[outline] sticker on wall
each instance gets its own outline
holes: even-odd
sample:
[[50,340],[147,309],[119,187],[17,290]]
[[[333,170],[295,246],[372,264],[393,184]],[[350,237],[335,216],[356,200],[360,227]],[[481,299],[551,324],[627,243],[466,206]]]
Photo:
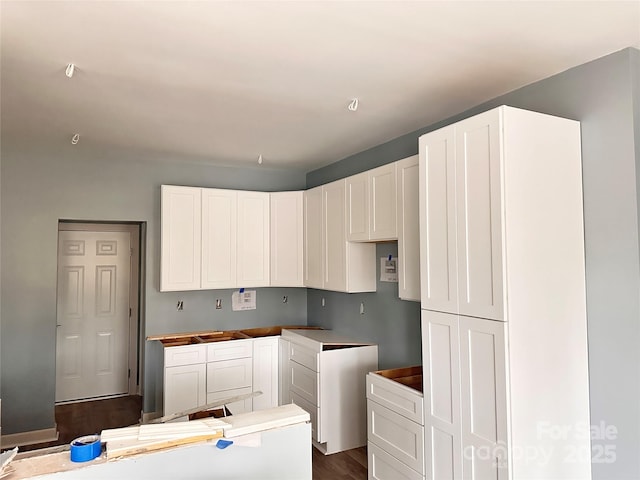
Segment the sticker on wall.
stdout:
[[393,257],[390,255],[387,257],[380,257],[380,282],[398,282],[397,263],[397,257]]
[[234,291],[232,294],[232,311],[255,310],[256,308],[256,290],[249,290],[241,289],[238,291]]

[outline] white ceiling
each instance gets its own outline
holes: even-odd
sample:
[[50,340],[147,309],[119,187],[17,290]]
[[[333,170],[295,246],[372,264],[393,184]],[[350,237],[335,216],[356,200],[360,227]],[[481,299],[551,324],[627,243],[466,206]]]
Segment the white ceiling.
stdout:
[[[255,165],[259,154],[264,156],[263,166],[298,168],[308,171],[428,125],[514,89],[629,46],[640,46],[640,1],[437,1],[256,1],[1,1],[1,105],[3,142],[16,146],[68,144],[70,148],[93,152],[111,149],[146,158],[171,158],[215,164]],[[64,73],[67,63],[77,64],[76,74],[70,80]],[[361,104],[357,112],[347,111],[347,104],[356,96]],[[76,131],[81,141],[74,147],[69,142]]]

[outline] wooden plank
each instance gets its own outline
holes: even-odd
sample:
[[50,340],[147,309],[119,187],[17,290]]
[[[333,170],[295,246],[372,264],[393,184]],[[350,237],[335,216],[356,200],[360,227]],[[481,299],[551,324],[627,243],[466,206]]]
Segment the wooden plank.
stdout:
[[118,458],[141,454],[168,448],[202,442],[223,437],[222,430],[218,430],[206,435],[201,435],[176,439],[168,439],[142,442],[138,441],[134,442],[112,442],[107,445],[107,458],[110,459]]
[[279,427],[310,421],[309,413],[304,410],[300,407],[294,404],[290,404],[281,406],[227,417],[225,421],[232,425],[225,430],[225,437],[229,438]]
[[[224,429],[221,425],[217,427],[213,427],[202,421],[197,420],[187,422],[141,425],[139,431],[138,436],[138,440],[175,439],[196,436],[208,435],[219,430],[221,431]],[[223,422],[225,427],[229,427],[229,424]]]
[[107,443],[113,441],[138,440],[139,426],[134,426],[112,429],[106,429],[102,431],[100,435],[102,443]]

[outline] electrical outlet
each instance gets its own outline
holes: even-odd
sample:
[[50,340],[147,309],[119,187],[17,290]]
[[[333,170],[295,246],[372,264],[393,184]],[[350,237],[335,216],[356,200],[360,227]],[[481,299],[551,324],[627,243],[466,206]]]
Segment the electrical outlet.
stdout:
[[184,307],[184,304],[182,300],[178,300],[176,308],[177,311],[183,311]]

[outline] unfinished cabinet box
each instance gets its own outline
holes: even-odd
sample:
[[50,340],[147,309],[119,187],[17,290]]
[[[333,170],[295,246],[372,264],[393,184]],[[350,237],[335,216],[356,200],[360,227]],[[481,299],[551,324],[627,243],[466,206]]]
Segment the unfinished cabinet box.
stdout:
[[423,393],[422,395],[422,366],[372,372],[367,375],[367,414],[369,473],[369,479],[394,480],[400,478],[425,479]]
[[289,341],[289,368],[290,394],[293,402],[307,411],[311,415],[313,444],[323,454],[329,454],[366,445],[367,439],[366,400],[366,376],[368,372],[377,369],[378,356],[377,345],[354,341],[326,330],[286,330],[281,331],[283,338]]

